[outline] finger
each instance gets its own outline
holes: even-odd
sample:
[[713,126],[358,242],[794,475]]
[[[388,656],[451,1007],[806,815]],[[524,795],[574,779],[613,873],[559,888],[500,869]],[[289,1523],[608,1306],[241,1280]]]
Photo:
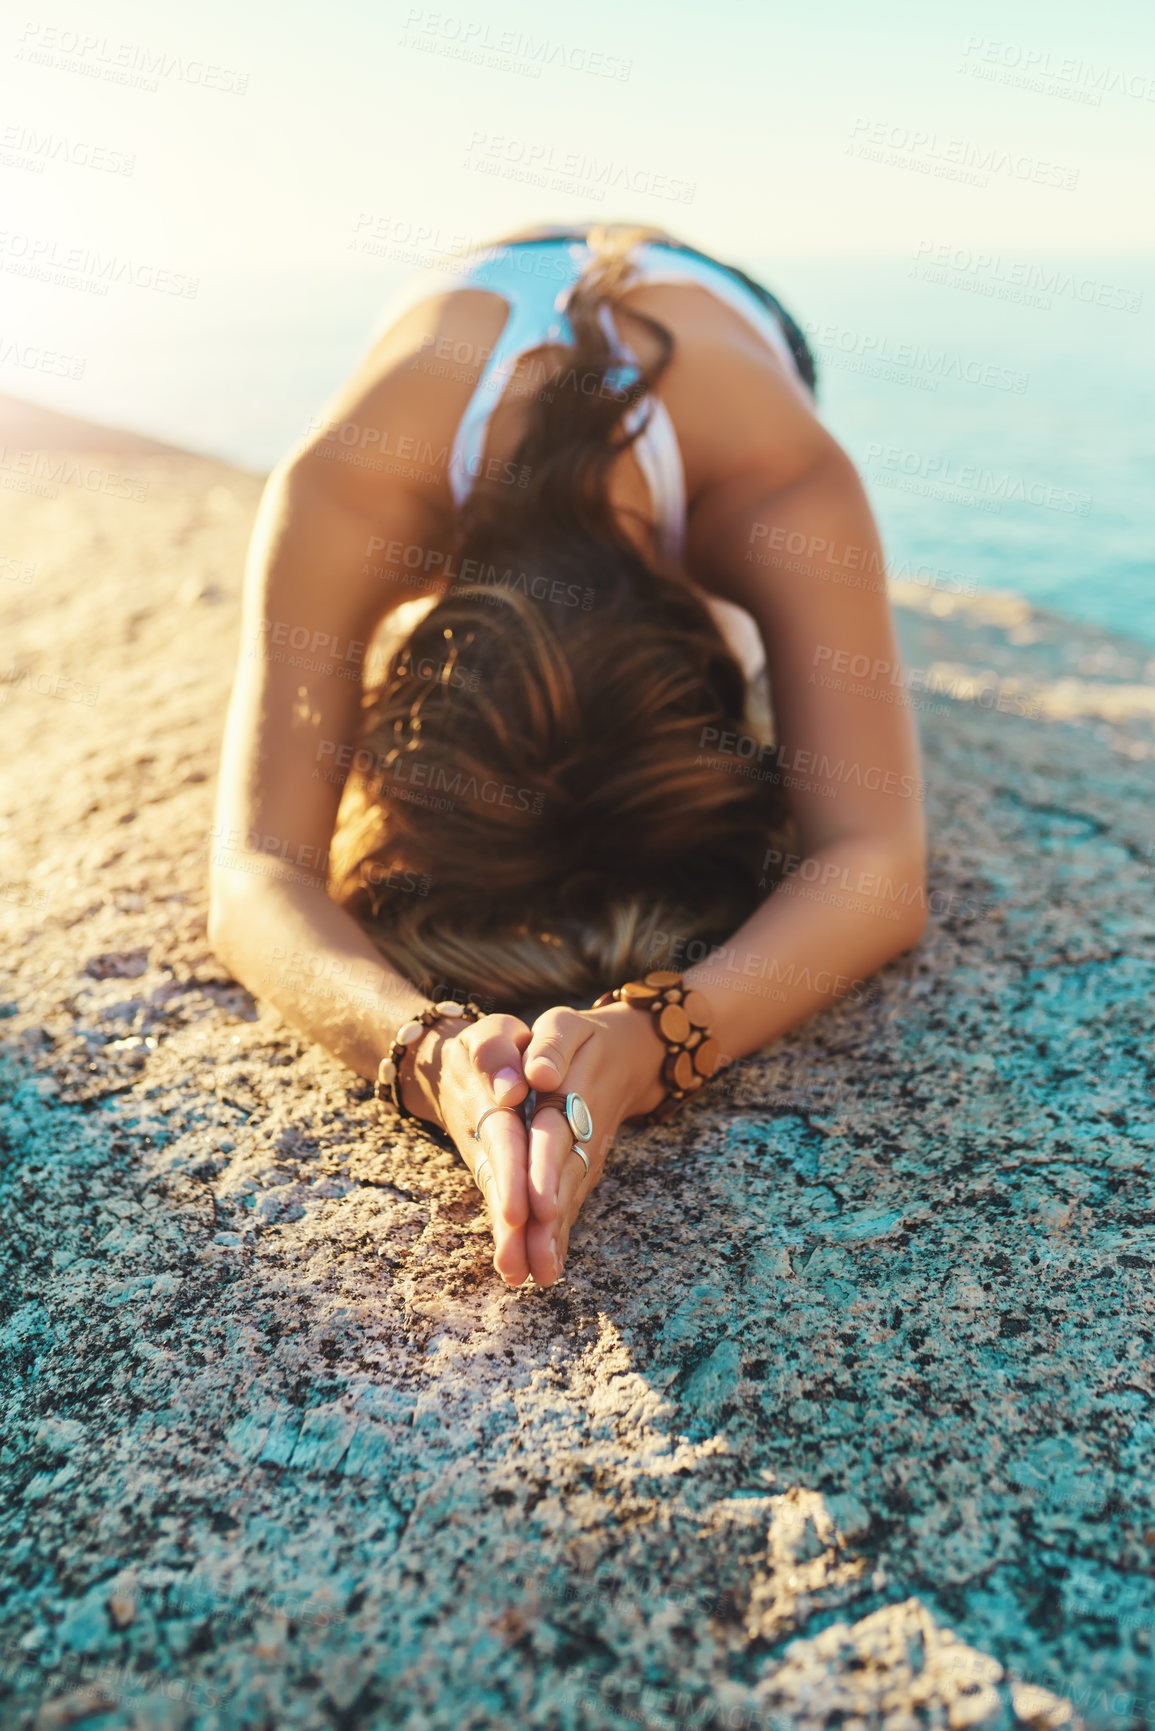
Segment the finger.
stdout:
[[492,1103],[515,1105],[523,1101],[529,1092],[529,1085],[524,1074],[522,1055],[532,1036],[525,1023],[512,1016],[494,1015],[484,1018],[467,1029],[461,1038],[474,1064],[488,1082],[493,1096]]
[[594,1160],[588,1147],[586,1151],[590,1163],[588,1173],[585,1163],[574,1150],[571,1137],[569,1148],[561,1167],[557,1211],[547,1239],[537,1222],[531,1219],[526,1230],[526,1250],[531,1272],[538,1284],[549,1284],[563,1276],[566,1263],[570,1233],[584,1203],[600,1176],[600,1167]]
[[536,1090],[545,1092],[558,1088],[578,1051],[592,1037],[593,1029],[590,1023],[577,1012],[565,1007],[558,1007],[546,1011],[534,1023],[532,1037],[523,1054],[522,1063],[527,1082]]
[[578,1091],[589,1104],[595,1131],[582,1145],[589,1161],[589,1170],[574,1150],[574,1136],[561,1109],[545,1107],[533,1122],[530,1133],[529,1176],[530,1217],[526,1229],[526,1249],[531,1271],[537,1284],[551,1284],[563,1273],[571,1229],[586,1199],[599,1181],[616,1126],[599,1108],[599,1061],[594,1042],[580,1052],[562,1083],[567,1091]]
[[508,1110],[500,1110],[486,1118],[481,1127],[480,1140],[473,1140],[472,1167],[476,1180],[489,1209],[494,1237],[494,1267],[509,1285],[520,1285],[530,1272],[525,1239],[525,1227],[528,1210],[526,1195],[526,1131],[520,1115]]
[[538,1285],[552,1284],[561,1273],[562,1257],[560,1237],[563,1221],[559,1210],[563,1176],[569,1161],[581,1171],[582,1162],[572,1153],[573,1134],[563,1112],[549,1106],[536,1115],[530,1128],[528,1171],[528,1218],[525,1231],[526,1254],[530,1271]]
[[[528,1273],[524,1242],[524,1229],[527,1216],[527,1140],[522,1116],[505,1110],[483,1117],[491,1106],[519,1107],[530,1091],[522,1070],[521,1053],[532,1037],[526,1024],[513,1016],[496,1015],[483,1018],[465,1031],[461,1041],[473,1072],[467,1093],[474,1111],[471,1132],[481,1123],[481,1142],[474,1141],[476,1171],[482,1171],[481,1187],[492,1217],[495,1245],[494,1265],[507,1281],[520,1285]],[[480,1164],[485,1151],[490,1155],[490,1166]]]
[[[463,1030],[447,1044],[439,1083],[446,1123],[488,1207],[494,1236],[494,1265],[508,1283],[519,1286],[529,1273],[525,1246],[527,1139],[517,1095],[527,1091],[523,1075],[517,1074],[517,1087],[505,1088],[497,1080],[497,1072],[515,1065],[520,1073],[520,1051],[530,1039],[530,1029],[516,1018],[495,1016],[482,1019]],[[502,1096],[513,1094],[514,1104]],[[478,1062],[481,1057],[491,1074]]]
[[571,1150],[570,1158],[562,1170],[556,1230],[556,1257],[559,1279],[564,1272],[571,1232],[585,1203],[603,1175],[608,1154],[613,1141],[613,1134],[596,1134],[583,1144],[590,1168]]
[[559,1273],[563,1272],[567,1255],[570,1232],[578,1217],[582,1206],[595,1185],[604,1164],[604,1158],[595,1160],[594,1145],[595,1138],[591,1138],[588,1144],[583,1145],[587,1157],[589,1169],[572,1147],[568,1158],[562,1167],[557,1214],[556,1236]]
[[[539,1094],[555,1091],[571,1091],[579,1086],[575,1078],[581,1068],[579,1056],[595,1034],[589,1020],[569,1008],[560,1007],[545,1012],[534,1024],[533,1037],[523,1057],[527,1076]],[[534,1124],[539,1133],[530,1135],[529,1156],[529,1209],[532,1220],[549,1227],[557,1220],[560,1177],[574,1139],[562,1111],[552,1107],[535,1109]]]

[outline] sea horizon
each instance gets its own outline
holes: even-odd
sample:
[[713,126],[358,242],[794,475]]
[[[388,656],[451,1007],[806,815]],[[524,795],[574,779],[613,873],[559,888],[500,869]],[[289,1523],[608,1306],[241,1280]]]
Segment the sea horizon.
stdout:
[[[1049,254],[957,247],[927,240],[906,256],[731,258],[775,293],[803,328],[817,361],[819,413],[862,472],[882,531],[889,570],[949,590],[1009,589],[1044,609],[1155,645],[1155,587],[1148,500],[1155,456],[1155,259],[1147,255]],[[434,290],[452,255],[440,240],[421,252],[398,242],[386,256],[359,248],[346,260],[205,273],[193,299],[148,296],[132,329],[110,332],[108,302],[91,299],[71,309],[67,338],[55,319],[56,349],[75,351],[73,375],[53,377],[0,361],[0,390],[50,408],[151,437],[264,474],[317,421],[327,400],[362,354],[383,308],[423,261]],[[1132,449],[1117,455],[1121,426],[1128,426]]]

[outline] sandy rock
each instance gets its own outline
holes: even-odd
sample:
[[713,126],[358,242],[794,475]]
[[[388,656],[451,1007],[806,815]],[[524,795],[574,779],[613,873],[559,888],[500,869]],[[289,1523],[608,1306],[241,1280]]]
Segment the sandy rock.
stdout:
[[1153,844],[1147,650],[994,597],[945,608],[901,595],[906,660],[942,686],[918,695],[934,843],[928,937],[851,1000],[732,1071],[662,1131],[624,1136],[574,1238],[564,1283],[510,1294],[492,1276],[477,1195],[464,1168],[410,1128],[378,1121],[362,1084],[230,982],[205,940],[205,867],[220,728],[238,639],[240,570],[260,482],[222,464],[144,449],[131,454],[146,496],[4,494],[2,548],[36,573],[0,597],[9,676],[0,689],[9,772],[0,857],[0,931],[7,967],[0,1207],[7,1223],[0,1356],[5,1402],[0,1723],[62,1725],[105,1666],[122,1721],[221,1731],[233,1725],[400,1724],[430,1728],[739,1725],[1130,1727],[1149,1721],[1155,1696],[1155,1351],[1155,1100],[1150,1063]]

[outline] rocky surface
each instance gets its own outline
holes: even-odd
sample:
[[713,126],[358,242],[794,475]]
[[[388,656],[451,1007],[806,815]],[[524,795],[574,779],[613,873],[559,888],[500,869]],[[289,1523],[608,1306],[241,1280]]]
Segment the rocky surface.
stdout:
[[492,1274],[480,1201],[462,1165],[417,1135],[376,1120],[364,1084],[257,1007],[212,958],[205,939],[205,866],[219,732],[237,644],[239,571],[260,480],[204,459],[113,447],[14,463],[7,445],[0,508],[5,813],[0,898],[6,966],[3,1143],[1,1725],[26,1728],[538,1727],[570,1731],[610,1727],[1135,1727],[1155,1719],[1154,1092],[1148,1006],[1154,981],[1151,652],[1036,614],[1012,597],[950,597],[909,586],[898,594],[907,661],[952,696],[920,697],[934,841],[932,920],[925,942],[862,993],[752,1060],[664,1130],[626,1136],[573,1241],[564,1283],[510,1294]]

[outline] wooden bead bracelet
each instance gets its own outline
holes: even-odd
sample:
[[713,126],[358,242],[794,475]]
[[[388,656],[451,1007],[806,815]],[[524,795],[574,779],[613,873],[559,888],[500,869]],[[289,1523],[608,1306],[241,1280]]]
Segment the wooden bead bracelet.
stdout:
[[703,993],[686,986],[680,974],[660,969],[599,996],[592,1007],[596,1009],[613,1002],[624,1002],[653,1015],[655,1029],[667,1048],[660,1074],[668,1094],[652,1112],[625,1120],[635,1128],[661,1123],[715,1074],[719,1058],[718,1044],[708,1029],[709,1004]]
[[408,1110],[402,1096],[402,1064],[407,1053],[415,1050],[428,1031],[441,1019],[457,1018],[475,1022],[481,1019],[484,1013],[475,1003],[446,1000],[432,1005],[397,1030],[389,1055],[380,1062],[373,1094],[378,1101],[390,1100],[400,1118],[412,1118],[431,1132],[439,1132],[440,1127]]

